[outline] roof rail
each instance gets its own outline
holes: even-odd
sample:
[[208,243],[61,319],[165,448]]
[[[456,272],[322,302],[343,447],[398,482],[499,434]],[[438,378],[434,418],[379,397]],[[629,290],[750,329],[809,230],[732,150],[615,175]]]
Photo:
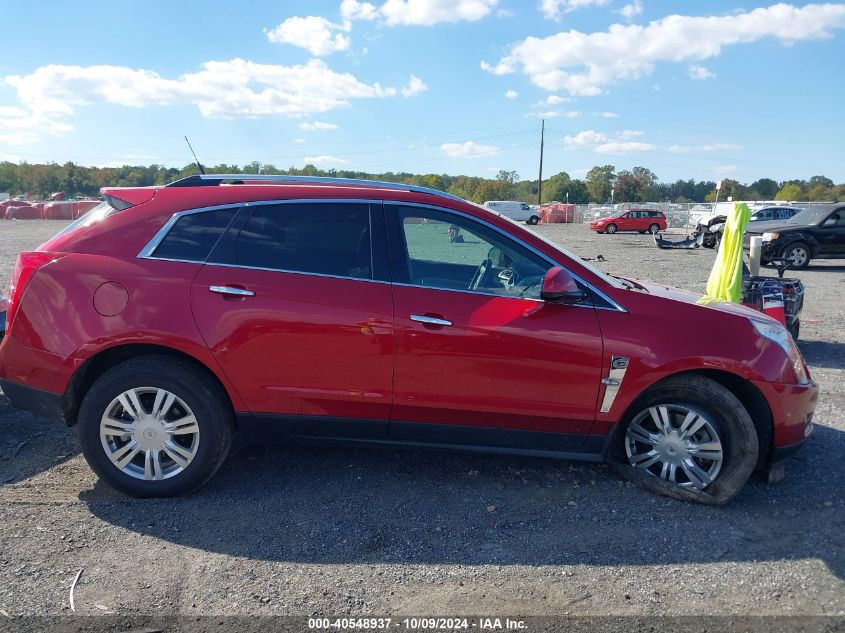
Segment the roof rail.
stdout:
[[247,181],[268,182],[283,184],[317,184],[340,185],[363,186],[385,188],[418,193],[423,193],[445,198],[465,202],[462,198],[439,190],[410,184],[360,179],[286,175],[237,174],[206,174],[186,177],[167,184],[166,187],[186,187],[217,186],[227,181],[242,183]]

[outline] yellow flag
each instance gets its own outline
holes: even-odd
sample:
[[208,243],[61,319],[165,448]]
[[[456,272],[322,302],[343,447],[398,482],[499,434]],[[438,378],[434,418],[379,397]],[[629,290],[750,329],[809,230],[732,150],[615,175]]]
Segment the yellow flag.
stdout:
[[746,226],[750,219],[751,211],[745,203],[735,203],[734,208],[727,216],[717,257],[709,278],[706,289],[707,300],[719,300],[740,303],[742,290],[743,240]]

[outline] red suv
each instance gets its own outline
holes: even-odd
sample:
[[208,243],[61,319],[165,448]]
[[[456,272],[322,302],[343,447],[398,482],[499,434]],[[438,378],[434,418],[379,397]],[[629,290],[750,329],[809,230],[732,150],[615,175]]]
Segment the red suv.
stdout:
[[[802,445],[810,430],[818,390],[787,330],[770,318],[735,304],[698,305],[698,296],[660,285],[607,276],[533,232],[493,212],[441,192],[391,183],[294,177],[192,176],[164,187],[103,189],[106,201],[33,252],[21,252],[15,268],[0,351],[0,385],[13,405],[78,427],[84,457],[101,478],[132,496],[165,496],[187,492],[206,482],[224,462],[234,431],[251,440],[454,449],[612,462],[627,477],[652,490],[705,503],[724,503],[740,489],[755,468],[768,468]],[[705,326],[719,337],[689,336]]]
[[664,213],[658,210],[644,209],[621,210],[608,217],[598,219],[591,222],[590,228],[600,233],[615,233],[619,231],[637,231],[642,234],[648,232],[654,234],[667,228],[667,222]]

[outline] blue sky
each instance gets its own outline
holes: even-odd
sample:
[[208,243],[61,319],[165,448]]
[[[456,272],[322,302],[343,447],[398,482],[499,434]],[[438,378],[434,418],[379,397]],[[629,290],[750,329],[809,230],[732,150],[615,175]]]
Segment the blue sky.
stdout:
[[5,30],[0,65],[0,160],[50,161],[102,165],[162,163],[179,167],[191,161],[182,137],[187,133],[204,164],[258,161],[286,167],[312,162],[325,168],[491,176],[499,169],[515,170],[524,178],[536,178],[540,119],[546,117],[545,175],[566,171],[579,178],[595,164],[650,167],[661,180],[736,178],[747,183],[760,177],[807,178],[820,173],[845,182],[845,81],[845,4],[766,3],[743,1],[674,2],[657,0],[396,0],[253,1],[240,5],[229,2],[99,1],[26,3],[0,0]]

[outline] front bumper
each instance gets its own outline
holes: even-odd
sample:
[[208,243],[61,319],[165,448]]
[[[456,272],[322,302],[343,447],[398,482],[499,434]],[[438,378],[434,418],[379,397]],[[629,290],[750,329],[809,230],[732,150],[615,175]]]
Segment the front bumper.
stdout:
[[818,385],[812,381],[806,385],[773,383],[761,381],[752,381],[766,399],[772,414],[773,430],[771,462],[778,453],[787,456],[798,449],[793,447],[801,444],[809,437],[813,430],[813,413],[816,407],[819,390]]

